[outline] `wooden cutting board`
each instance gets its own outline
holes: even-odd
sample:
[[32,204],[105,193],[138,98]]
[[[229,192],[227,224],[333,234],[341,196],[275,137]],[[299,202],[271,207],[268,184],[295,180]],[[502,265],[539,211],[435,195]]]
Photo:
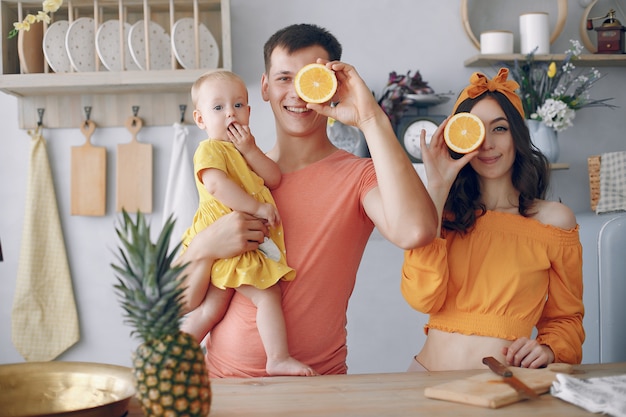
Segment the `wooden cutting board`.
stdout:
[[[499,376],[492,372],[486,372],[461,380],[457,380],[426,388],[423,394],[428,398],[444,400],[489,408],[497,408],[520,401],[522,397]],[[539,394],[548,392],[558,372],[565,373],[572,373],[572,366],[565,364],[551,364],[547,368],[533,369],[510,367],[513,374],[532,389]]]
[[83,146],[72,147],[71,152],[71,215],[97,216],[101,216],[105,215],[106,209],[106,147],[101,147],[93,146],[91,142],[91,137],[95,129],[95,122],[87,120],[81,126],[81,132],[86,136],[86,142]]
[[117,149],[117,201],[116,208],[119,213],[123,208],[130,213],[140,211],[144,213],[152,213],[153,157],[152,145],[138,142],[137,135],[142,126],[142,120],[135,116],[127,119],[125,125],[132,135],[132,140],[126,144],[118,144]]

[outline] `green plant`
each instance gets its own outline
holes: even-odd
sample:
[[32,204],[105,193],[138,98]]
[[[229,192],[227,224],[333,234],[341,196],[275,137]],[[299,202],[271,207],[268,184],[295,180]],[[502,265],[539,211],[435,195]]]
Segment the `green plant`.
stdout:
[[410,70],[406,75],[398,74],[394,71],[389,74],[389,78],[387,84],[384,89],[378,102],[394,126],[402,116],[409,101],[404,97],[408,94],[434,94],[434,90],[423,80],[419,70],[412,75]]

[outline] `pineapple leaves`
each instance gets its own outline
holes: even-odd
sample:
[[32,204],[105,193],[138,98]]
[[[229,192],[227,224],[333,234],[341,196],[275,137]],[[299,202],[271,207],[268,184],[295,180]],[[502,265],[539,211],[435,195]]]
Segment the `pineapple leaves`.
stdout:
[[138,334],[144,340],[155,339],[167,334],[175,334],[179,329],[182,310],[183,292],[180,276],[186,265],[173,265],[181,242],[170,252],[169,247],[175,223],[173,216],[168,218],[159,235],[156,243],[152,243],[150,226],[143,213],[137,212],[135,220],[123,209],[121,223],[115,228],[120,243],[116,254],[117,262],[110,264],[118,281],[114,286],[125,314],[125,322],[133,327],[133,334]]

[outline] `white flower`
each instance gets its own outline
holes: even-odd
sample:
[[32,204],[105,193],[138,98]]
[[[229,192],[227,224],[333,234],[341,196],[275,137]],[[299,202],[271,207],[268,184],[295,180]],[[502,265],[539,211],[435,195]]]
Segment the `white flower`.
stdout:
[[560,100],[556,100],[549,98],[537,110],[537,112],[530,115],[532,119],[542,120],[547,126],[552,128],[558,132],[562,131],[573,125],[573,120],[576,114],[574,109],[571,109],[567,104]]
[[63,2],[63,0],[44,0],[42,3],[42,7],[44,12],[48,13],[49,12],[55,12],[59,9]]
[[50,15],[42,11],[39,11],[36,17],[36,20],[39,22],[44,22],[47,24],[49,24],[51,20]]

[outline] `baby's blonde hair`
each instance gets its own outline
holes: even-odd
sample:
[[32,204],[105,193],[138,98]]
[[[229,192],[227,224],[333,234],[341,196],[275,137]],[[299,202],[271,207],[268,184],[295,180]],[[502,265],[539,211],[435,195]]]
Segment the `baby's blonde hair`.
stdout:
[[221,80],[231,80],[240,82],[245,88],[245,83],[243,79],[238,75],[233,72],[226,70],[212,70],[207,72],[202,75],[196,80],[192,86],[191,91],[191,96],[194,107],[197,107],[198,96],[200,88],[204,83],[208,81]]

